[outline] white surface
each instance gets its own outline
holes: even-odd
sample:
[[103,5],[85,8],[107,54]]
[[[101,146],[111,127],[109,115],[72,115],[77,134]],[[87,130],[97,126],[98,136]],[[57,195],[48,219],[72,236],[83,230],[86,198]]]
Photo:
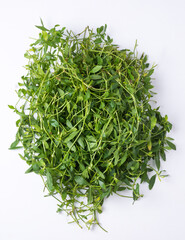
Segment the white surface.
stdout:
[[[165,240],[184,239],[185,231],[185,163],[184,155],[185,147],[185,63],[184,59],[185,53],[185,1],[159,0],[152,1],[146,0],[119,0],[115,1],[105,0],[96,0],[92,1],[84,0],[45,0],[40,1],[32,0],[27,1],[15,0],[0,1],[0,76],[1,80],[0,97],[0,124],[1,142],[0,147],[1,151],[0,170],[0,240],[50,240],[71,239],[82,240],[89,239],[103,240],[124,239],[133,240],[137,239],[148,240],[161,239]],[[33,174],[24,175],[27,165],[20,159],[17,151],[9,151],[8,148],[14,137],[16,131],[15,122],[16,116],[7,108],[7,104],[14,104],[17,98],[14,91],[20,78],[24,73],[23,65],[27,63],[23,56],[31,40],[28,38],[36,35],[37,31],[34,25],[39,25],[39,16],[43,19],[47,27],[59,24],[77,32],[81,31],[85,26],[98,27],[106,23],[108,24],[108,33],[113,37],[115,42],[124,48],[133,48],[136,39],[138,39],[138,51],[148,53],[150,62],[158,63],[155,73],[155,90],[159,93],[156,97],[163,113],[167,114],[174,127],[170,136],[174,137],[177,147],[177,151],[172,151],[167,154],[167,162],[163,164],[170,177],[155,185],[154,189],[150,192],[144,184],[142,190],[145,196],[133,205],[131,200],[114,196],[105,201],[103,212],[99,218],[105,228],[109,230],[108,234],[97,228],[91,231],[85,229],[81,230],[75,225],[67,224],[67,217],[63,214],[56,214],[56,201],[51,198],[44,198],[42,192],[43,186],[40,178]]]

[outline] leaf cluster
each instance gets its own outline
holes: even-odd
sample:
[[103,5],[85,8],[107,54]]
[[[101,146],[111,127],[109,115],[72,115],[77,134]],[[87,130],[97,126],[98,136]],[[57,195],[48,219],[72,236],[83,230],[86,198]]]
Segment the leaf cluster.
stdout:
[[63,28],[58,30],[58,24],[49,30],[42,25],[37,27],[40,31],[38,39],[31,44],[31,48],[24,54],[29,63],[25,66],[27,73],[23,78],[17,93],[20,101],[14,106],[8,106],[20,116],[16,123],[17,129],[16,140],[11,144],[10,149],[18,149],[19,142],[24,149],[24,154],[19,156],[30,166],[26,173],[33,172],[41,176],[50,195],[59,201],[58,212],[65,211],[80,227],[82,221],[89,229],[92,224],[98,224],[97,213],[101,213],[104,200],[114,193],[122,196],[119,192],[126,192],[123,196],[133,198],[134,201],[141,197],[140,190],[140,184],[146,182],[151,190],[157,177],[165,177],[160,169],[161,159],[166,161],[166,150],[175,149],[175,146],[165,134],[171,130],[172,126],[167,117],[160,114],[159,107],[154,109],[151,106],[151,99],[154,95],[151,75],[154,71],[154,66],[150,67],[146,55],[142,54],[139,58],[136,50],[120,49],[106,33],[107,26],[102,26],[94,31],[87,27],[81,34],[76,34]]

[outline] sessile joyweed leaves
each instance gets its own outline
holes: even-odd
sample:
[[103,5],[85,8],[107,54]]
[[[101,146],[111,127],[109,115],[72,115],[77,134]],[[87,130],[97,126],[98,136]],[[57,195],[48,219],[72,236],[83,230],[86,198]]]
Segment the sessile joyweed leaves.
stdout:
[[136,50],[120,49],[106,33],[107,25],[97,28],[95,32],[88,27],[80,34],[76,34],[63,28],[59,30],[57,25],[50,29],[45,28],[41,20],[41,26],[36,26],[40,30],[39,37],[25,54],[28,62],[25,67],[27,74],[23,76],[17,92],[19,100],[15,106],[8,105],[20,118],[15,122],[18,129],[15,141],[11,144],[10,149],[24,148],[24,152],[20,156],[29,166],[27,173],[33,172],[40,175],[49,193],[48,196],[53,196],[58,202],[58,212],[66,212],[81,228],[84,223],[89,230],[94,223],[100,226],[96,214],[101,213],[104,200],[114,193],[135,200],[142,196],[140,192],[140,184],[146,182],[151,190],[154,185],[156,178],[161,178],[166,176],[160,168],[161,159],[166,161],[166,151],[177,148],[166,135],[173,128],[167,116],[162,116],[158,108],[151,108],[150,101],[154,94],[152,82],[152,76],[155,66],[150,66],[144,53],[139,58]]

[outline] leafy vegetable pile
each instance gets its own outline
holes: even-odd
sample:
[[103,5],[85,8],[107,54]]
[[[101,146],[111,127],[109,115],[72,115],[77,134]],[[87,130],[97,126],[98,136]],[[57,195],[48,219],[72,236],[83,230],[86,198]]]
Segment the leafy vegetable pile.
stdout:
[[160,169],[160,159],[166,160],[165,150],[175,149],[175,145],[171,142],[172,138],[166,137],[166,133],[170,131],[172,126],[167,117],[162,117],[158,108],[153,109],[150,104],[150,100],[154,93],[150,90],[154,87],[151,82],[155,65],[150,68],[145,53],[139,58],[135,48],[133,52],[127,49],[119,50],[118,46],[113,43],[113,39],[106,35],[106,25],[99,28],[95,32],[87,27],[82,33],[75,35],[72,31],[68,31],[64,28],[58,30],[58,24],[48,31],[41,22],[39,37],[31,46],[24,56],[29,60],[26,66],[27,74],[22,77],[23,83],[19,83],[20,88],[17,92],[20,101],[14,106],[9,105],[20,117],[15,124],[18,128],[16,139],[11,145],[10,149],[17,149],[19,142],[24,147],[24,154],[19,156],[31,166],[25,173],[34,172],[41,176],[50,195],[59,200],[58,211],[66,211],[80,227],[83,221],[88,228],[93,224],[97,224],[101,227],[97,219],[97,213],[101,213],[104,200],[114,193],[120,195],[119,191],[125,192],[127,196],[136,200],[141,196],[139,191],[140,183],[147,182],[150,190],[155,182],[156,176],[160,178],[165,176]]

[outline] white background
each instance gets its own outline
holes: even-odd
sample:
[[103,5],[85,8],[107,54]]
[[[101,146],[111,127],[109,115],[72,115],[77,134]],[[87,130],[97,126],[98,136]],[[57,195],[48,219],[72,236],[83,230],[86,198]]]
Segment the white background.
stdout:
[[[84,0],[50,0],[41,1],[35,0],[29,1],[17,0],[1,1],[0,6],[0,112],[0,132],[1,140],[0,148],[1,152],[0,165],[0,240],[45,240],[76,239],[83,240],[87,239],[106,240],[121,239],[136,240],[161,239],[165,240],[184,239],[185,231],[185,105],[185,1],[159,0],[152,1],[146,0],[113,0],[96,0],[92,1]],[[170,120],[174,126],[170,136],[174,138],[177,146],[177,151],[172,151],[167,154],[167,161],[162,165],[170,176],[161,182],[158,181],[151,192],[144,184],[141,189],[145,196],[133,205],[131,200],[113,196],[105,201],[103,212],[100,217],[100,222],[110,233],[106,233],[97,227],[90,231],[85,229],[81,230],[75,224],[67,224],[67,217],[63,214],[56,214],[56,201],[51,198],[44,198],[43,187],[40,177],[33,174],[24,175],[24,171],[28,168],[25,162],[20,159],[17,151],[9,151],[8,147],[13,140],[16,132],[15,122],[16,118],[15,114],[7,108],[7,104],[14,104],[17,98],[14,90],[17,88],[17,83],[25,72],[22,66],[26,64],[24,53],[31,42],[30,37],[37,36],[38,32],[34,25],[40,25],[40,16],[45,23],[46,27],[51,27],[56,24],[67,27],[77,33],[81,31],[88,25],[95,28],[108,23],[108,33],[120,47],[133,49],[136,38],[139,44],[138,51],[147,53],[150,61],[158,64],[154,75],[156,79],[154,83],[157,93],[156,99],[161,107],[161,112],[168,115]]]

